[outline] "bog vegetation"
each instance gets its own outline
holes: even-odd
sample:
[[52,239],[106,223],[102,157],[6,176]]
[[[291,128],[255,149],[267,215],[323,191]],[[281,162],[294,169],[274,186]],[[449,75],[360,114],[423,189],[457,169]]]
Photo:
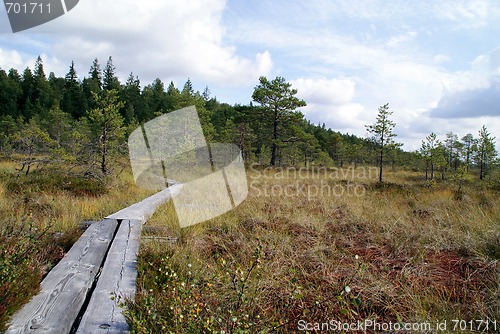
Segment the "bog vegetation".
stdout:
[[[139,293],[135,302],[127,301],[129,321],[136,332],[221,332],[292,331],[300,319],[311,321],[367,319],[402,321],[429,319],[498,319],[500,219],[498,206],[500,187],[495,139],[485,127],[461,137],[450,131],[443,139],[432,133],[422,140],[421,150],[405,153],[396,139],[397,126],[391,119],[392,109],[385,103],[373,117],[374,123],[366,127],[372,137],[362,138],[330,130],[323,124],[311,124],[298,109],[307,103],[296,97],[297,91],[283,78],[259,78],[249,105],[230,105],[217,100],[206,87],[203,92],[195,91],[189,78],[180,90],[171,81],[167,86],[159,79],[144,86],[132,72],[124,84],[117,79],[111,56],[102,70],[96,58],[85,77],[79,77],[72,62],[65,77],[46,76],[40,56],[32,69],[0,71],[0,331],[10,315],[35,293],[44,274],[60,259],[81,233],[77,224],[83,220],[96,220],[151,194],[134,186],[126,155],[126,138],[137,126],[165,113],[195,104],[207,141],[237,144],[248,166],[260,166],[249,168],[250,195],[246,202],[234,211],[201,225],[179,230],[171,203],[162,208],[149,224],[162,226],[155,235],[144,235],[139,261]],[[276,177],[282,167],[306,168],[308,177]],[[324,189],[354,189],[360,191],[351,196],[328,192]],[[318,172],[331,167],[343,172],[333,178]],[[377,173],[355,173],[371,166],[377,167]],[[315,190],[312,196],[303,189]],[[344,175],[356,175],[354,181]]]
[[[476,181],[469,174],[464,181],[458,198],[459,181],[425,181],[421,173],[401,170],[386,172],[387,183],[379,184],[377,171],[364,178],[331,178],[322,173],[311,172],[306,178],[295,178],[291,172],[285,179],[272,170],[263,171],[255,169],[248,175],[252,190],[246,201],[235,210],[211,221],[181,230],[177,225],[175,211],[171,203],[164,205],[147,224],[156,226],[151,230],[146,229],[142,238],[139,265],[138,293],[135,300],[126,302],[128,319],[135,333],[296,333],[300,322],[323,323],[333,320],[348,323],[370,320],[382,323],[421,323],[441,321],[484,319],[492,322],[499,317],[500,227],[499,191]],[[359,191],[354,195],[331,196],[324,185],[347,189],[349,184],[364,187],[365,192]],[[278,191],[290,186],[311,189],[322,187],[323,191],[310,191],[310,197]],[[491,324],[488,330],[483,332],[496,332]]]

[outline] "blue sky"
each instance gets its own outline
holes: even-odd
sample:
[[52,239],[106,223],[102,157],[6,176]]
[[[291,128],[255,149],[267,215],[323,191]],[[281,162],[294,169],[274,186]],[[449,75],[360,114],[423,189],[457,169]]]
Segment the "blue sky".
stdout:
[[132,70],[145,86],[158,77],[166,83],[173,81],[181,87],[189,76],[197,89],[202,90],[206,84],[218,99],[225,102],[247,104],[260,75],[286,77],[309,105],[301,110],[313,123],[323,123],[335,130],[366,136],[365,124],[373,123],[379,106],[388,103],[393,111],[398,139],[407,150],[417,149],[425,135],[435,131],[442,139],[450,130],[462,136],[468,133],[475,135],[484,123],[495,137],[500,137],[500,2],[495,0],[387,1],[367,0],[360,1],[320,0],[297,1],[193,0],[179,1],[131,0],[111,1],[81,0],[77,7],[64,16],[42,26],[12,35],[4,11],[0,10],[0,67],[6,69],[32,67],[37,56],[42,54],[47,72],[52,71],[61,76],[67,72],[69,65],[73,59],[81,79],[86,75],[94,58],[99,58],[103,66],[111,54],[122,82]]

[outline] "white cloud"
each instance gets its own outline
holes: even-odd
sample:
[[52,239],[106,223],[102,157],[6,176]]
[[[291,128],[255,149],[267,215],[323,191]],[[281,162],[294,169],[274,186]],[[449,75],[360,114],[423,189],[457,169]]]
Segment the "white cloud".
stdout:
[[189,0],[180,2],[172,0],[167,1],[145,0],[140,1],[124,0],[116,2],[92,0],[86,0],[79,3],[77,7],[63,17],[40,27],[41,31],[53,31],[57,33],[51,52],[65,66],[58,71],[60,75],[64,74],[72,60],[79,64],[86,64],[87,68],[80,76],[86,75],[93,59],[98,57],[103,67],[109,55],[113,56],[115,66],[123,81],[131,70],[145,82],[150,82],[157,77],[166,80],[184,79],[190,77],[195,81],[203,81],[209,84],[224,85],[245,85],[255,82],[259,76],[268,74],[272,67],[271,55],[266,49],[250,58],[239,56],[235,47],[223,43],[225,29],[221,24],[221,16],[227,1],[219,0],[207,2],[200,0]]
[[445,118],[475,118],[479,116],[500,116],[500,79],[497,60],[498,53],[500,48],[496,48],[490,55],[478,55],[472,62],[469,70],[456,73],[444,82],[444,87],[442,95],[439,100],[431,111],[432,117]]
[[391,47],[392,48],[398,46],[403,43],[409,41],[415,37],[416,35],[417,37],[417,33],[413,31],[409,31],[409,32],[396,36],[390,38],[387,44],[387,46]]
[[18,51],[14,50],[5,50],[0,48],[0,67],[7,71],[11,68],[16,68],[18,69],[23,68],[24,63],[22,57],[22,56]]
[[342,105],[351,102],[355,94],[355,81],[348,79],[338,79],[334,78],[330,79],[321,78],[317,79],[309,78],[300,78],[291,81],[293,87],[298,88],[298,95],[310,103],[321,105]]
[[488,7],[489,9],[488,1],[484,0],[466,1],[461,1],[453,0],[455,1],[439,2],[436,3],[436,12],[443,17],[449,20],[463,24],[478,26],[484,25],[484,20],[488,15]]
[[433,58],[433,62],[438,65],[441,64],[445,63],[451,60],[451,57],[449,55],[443,54],[436,54]]
[[[246,103],[250,98],[252,86],[256,84],[260,75],[280,75],[292,80],[293,86],[308,103],[303,113],[314,123],[324,123],[334,129],[364,135],[364,125],[374,123],[378,106],[390,102],[400,139],[419,144],[418,137],[445,128],[447,119],[437,118],[430,110],[444,105],[443,101],[453,96],[474,97],[468,93],[491,88],[493,82],[500,82],[500,47],[488,55],[483,49],[499,46],[494,34],[500,14],[500,6],[496,0],[455,0],[406,2],[397,0],[340,1],[312,0],[308,2],[292,1],[254,1],[251,6],[246,2],[187,0],[182,2],[146,0],[141,2],[126,0],[118,2],[85,0],[68,14],[39,29],[56,32],[38,40],[29,34],[20,34],[15,37],[19,52],[15,55],[3,42],[0,54],[0,66],[32,65],[37,54],[22,53],[31,45],[50,57],[44,58],[47,72],[53,70],[60,76],[66,72],[71,60],[75,60],[80,77],[86,75],[93,58],[98,57],[102,65],[111,54],[122,80],[132,71],[146,84],[157,78],[181,82],[189,76],[195,84],[200,81],[220,88],[221,92],[212,89],[217,96],[230,97],[225,101]],[[467,119],[455,118],[449,130],[473,128],[470,132],[479,127]],[[490,117],[477,120],[498,125],[498,118]]]
[[364,107],[354,101],[356,86],[354,81],[350,79],[343,79],[333,78],[329,79],[323,78],[299,78],[291,81],[292,87],[298,90],[297,96],[307,102],[307,106],[302,109],[307,118],[314,123],[325,123],[338,129],[351,132],[356,131],[363,127],[362,122],[359,117]]

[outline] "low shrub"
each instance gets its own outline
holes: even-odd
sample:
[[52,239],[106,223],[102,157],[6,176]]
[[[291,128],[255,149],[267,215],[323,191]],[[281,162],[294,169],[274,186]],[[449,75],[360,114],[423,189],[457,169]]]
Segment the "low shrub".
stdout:
[[4,330],[5,324],[10,316],[39,291],[39,284],[42,278],[64,255],[79,236],[78,230],[69,231],[63,234],[48,233],[48,229],[41,231],[29,223],[17,226],[11,223],[3,223],[0,229],[0,331]]
[[36,192],[57,192],[64,191],[77,196],[99,196],[108,193],[108,187],[105,179],[91,178],[86,178],[64,174],[61,174],[54,170],[50,171],[35,172],[28,175],[22,175],[18,177],[11,175],[7,178],[6,187],[8,193],[16,195]]

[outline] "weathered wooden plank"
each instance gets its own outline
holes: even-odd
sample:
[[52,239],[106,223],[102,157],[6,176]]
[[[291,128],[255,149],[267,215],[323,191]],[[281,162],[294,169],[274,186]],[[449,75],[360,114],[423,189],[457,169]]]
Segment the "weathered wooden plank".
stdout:
[[168,201],[174,194],[178,193],[183,186],[182,184],[176,184],[166,189],[159,192],[147,198],[142,201],[132,205],[111,215],[105,218],[111,219],[126,220],[141,220],[143,223],[154,213],[158,206]]
[[128,325],[122,313],[122,310],[117,303],[119,299],[134,297],[136,292],[137,262],[137,253],[139,249],[141,229],[143,221],[139,220],[122,220],[121,224],[107,256],[103,269],[84,315],[78,327],[77,334],[110,333],[123,333],[128,331]]
[[79,223],[79,225],[80,229],[84,231],[88,228],[97,221],[83,221]]
[[87,229],[66,255],[48,274],[41,284],[41,292],[37,295],[15,315],[6,333],[49,333],[54,334],[61,333],[68,334],[82,307],[102,263],[117,228],[117,220],[106,220],[95,223]]

